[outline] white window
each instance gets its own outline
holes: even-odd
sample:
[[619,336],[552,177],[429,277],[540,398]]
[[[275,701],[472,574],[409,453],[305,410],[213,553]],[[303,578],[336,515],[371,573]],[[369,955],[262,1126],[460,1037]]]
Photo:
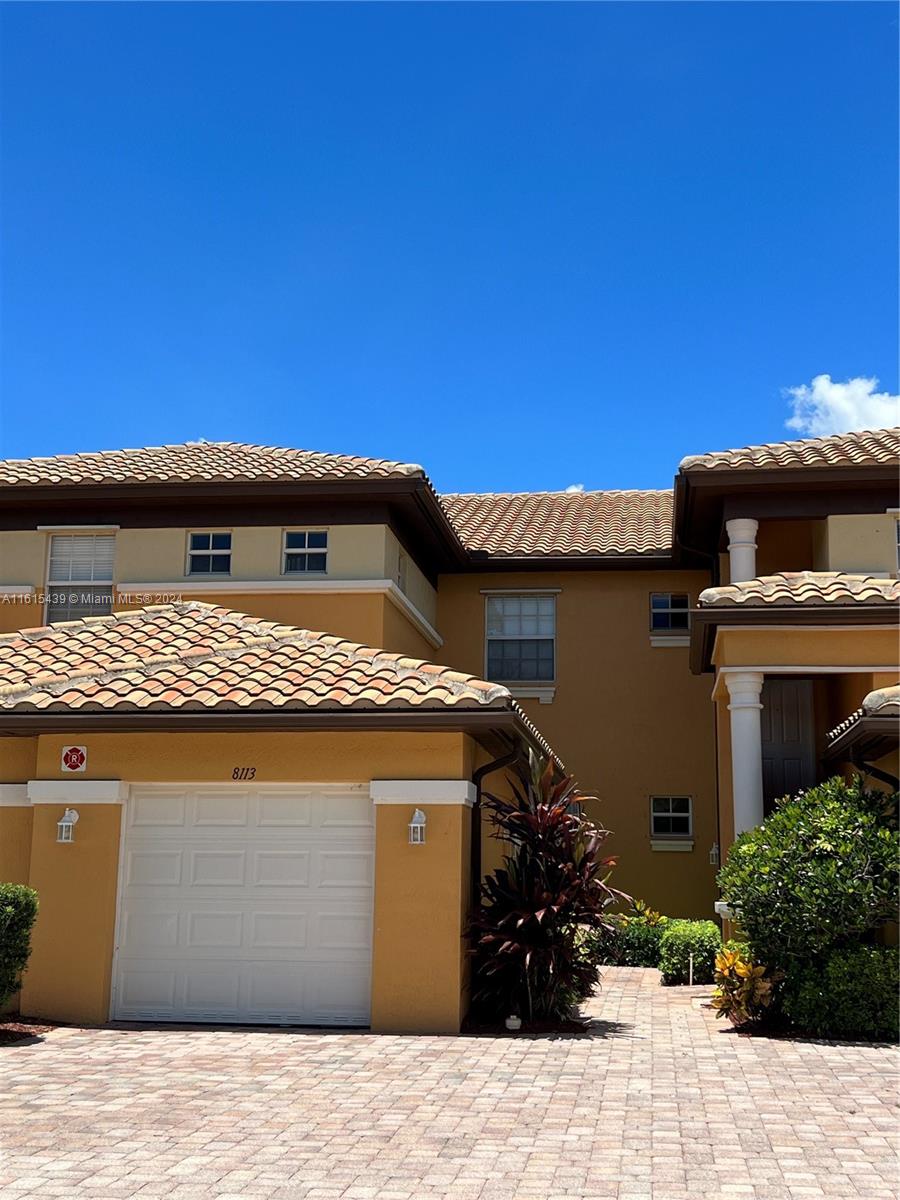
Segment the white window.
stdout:
[[112,610],[112,589],[115,543],[115,536],[110,534],[97,535],[85,534],[53,534],[50,541],[46,619],[49,623],[77,619],[85,616],[109,614]]
[[230,532],[203,531],[189,533],[188,575],[229,575],[231,570],[231,546],[232,536]]
[[326,531],[286,531],[284,537],[283,574],[306,573],[325,573],[327,569],[327,540],[328,536]]
[[692,801],[690,796],[651,796],[650,803],[651,838],[692,837]]
[[523,682],[532,683],[553,681],[555,677],[555,597],[538,595],[487,596],[486,615],[487,673],[488,679],[504,682]]
[[677,593],[654,593],[650,597],[650,630],[652,634],[685,634],[689,628],[689,599],[687,594]]

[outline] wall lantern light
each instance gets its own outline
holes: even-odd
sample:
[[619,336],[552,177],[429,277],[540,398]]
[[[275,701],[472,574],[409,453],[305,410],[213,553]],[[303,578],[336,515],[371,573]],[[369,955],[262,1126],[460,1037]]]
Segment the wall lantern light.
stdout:
[[414,812],[408,827],[409,833],[409,843],[413,845],[425,844],[426,815],[422,810],[417,808]]
[[72,843],[74,840],[74,827],[79,819],[79,815],[77,811],[68,807],[64,813],[62,818],[57,824],[57,842],[62,843]]

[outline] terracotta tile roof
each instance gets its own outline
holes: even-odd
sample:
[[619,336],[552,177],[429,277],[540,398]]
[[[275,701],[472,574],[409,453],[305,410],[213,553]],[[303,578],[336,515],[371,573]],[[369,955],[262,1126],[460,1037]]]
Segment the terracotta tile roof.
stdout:
[[59,485],[249,482],[261,481],[278,482],[329,480],[403,478],[426,478],[421,466],[394,461],[312,451],[229,442],[198,442],[163,446],[0,461],[0,486]]
[[506,688],[431,663],[363,646],[329,635],[283,626],[201,602],[184,602],[90,618],[0,636],[0,711],[27,711],[242,710],[496,709],[520,712]]
[[827,737],[828,741],[833,741],[865,717],[874,717],[888,721],[895,725],[900,715],[900,683],[871,692],[866,695],[860,708],[833,729],[828,732]]
[[441,499],[466,548],[499,557],[516,557],[669,554],[672,547],[672,494],[671,490],[462,494],[442,495]]
[[900,581],[836,572],[821,572],[804,571],[780,573],[732,585],[704,589],[699,596],[699,605],[704,608],[794,606],[810,607],[876,605],[896,604],[900,599]]
[[896,466],[900,460],[900,426],[895,428],[855,432],[810,439],[801,439],[684,457],[679,465],[682,473],[760,468],[775,469],[805,469],[838,467]]

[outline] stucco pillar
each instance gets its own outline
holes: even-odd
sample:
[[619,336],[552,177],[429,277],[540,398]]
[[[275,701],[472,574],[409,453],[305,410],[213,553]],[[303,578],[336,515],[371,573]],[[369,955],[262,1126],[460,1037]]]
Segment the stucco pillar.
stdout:
[[762,672],[727,672],[725,679],[729,695],[732,771],[732,784],[735,836],[762,823],[764,818],[763,795],[761,718],[761,694],[764,678]]
[[750,518],[737,518],[726,521],[726,526],[729,542],[730,584],[742,582],[756,578],[756,560],[758,521]]
[[[464,937],[470,899],[470,841],[475,785],[467,780],[374,780],[370,790],[375,807],[376,844],[371,1029],[380,1032],[458,1033],[465,1012],[468,962]],[[408,826],[417,810],[425,815],[424,842],[411,845]]]

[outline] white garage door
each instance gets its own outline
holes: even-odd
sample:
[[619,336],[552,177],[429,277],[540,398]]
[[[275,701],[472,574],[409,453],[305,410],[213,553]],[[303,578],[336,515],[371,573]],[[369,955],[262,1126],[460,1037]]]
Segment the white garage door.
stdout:
[[357,1025],[369,1023],[374,862],[374,819],[367,786],[299,785],[288,787],[134,786],[127,806],[112,1013],[117,1019]]

